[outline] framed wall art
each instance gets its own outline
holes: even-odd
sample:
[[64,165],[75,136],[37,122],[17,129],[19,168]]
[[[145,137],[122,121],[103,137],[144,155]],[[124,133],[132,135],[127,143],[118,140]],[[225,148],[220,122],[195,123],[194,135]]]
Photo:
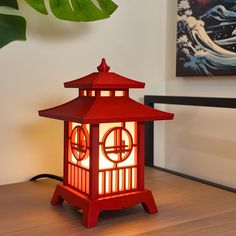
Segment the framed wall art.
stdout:
[[236,0],[178,0],[177,32],[176,75],[179,76],[206,76],[229,75],[236,75]]

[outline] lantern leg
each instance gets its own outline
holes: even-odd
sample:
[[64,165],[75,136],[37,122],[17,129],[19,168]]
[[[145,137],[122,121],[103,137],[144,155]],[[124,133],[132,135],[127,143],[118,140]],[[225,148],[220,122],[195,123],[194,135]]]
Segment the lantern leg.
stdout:
[[93,227],[97,225],[97,223],[100,211],[91,203],[90,203],[88,207],[89,208],[83,209],[82,224],[87,227]]
[[92,227],[96,226],[98,219],[99,214],[102,209],[100,209],[98,205],[96,199],[95,201],[91,201],[85,196],[66,186],[61,185],[57,185],[55,191],[51,200],[51,204],[54,205],[58,205],[62,204],[64,200],[76,207],[82,209],[82,224],[87,227]]
[[143,209],[144,207],[145,212],[150,213],[148,214],[157,213],[158,211],[158,209],[155,202],[152,194],[151,191],[147,191],[147,193],[146,193],[144,198],[141,203],[142,203]]
[[58,187],[57,186],[54,192],[53,196],[51,200],[51,204],[54,205],[61,205],[62,204],[64,200],[62,196],[60,195],[60,191]]

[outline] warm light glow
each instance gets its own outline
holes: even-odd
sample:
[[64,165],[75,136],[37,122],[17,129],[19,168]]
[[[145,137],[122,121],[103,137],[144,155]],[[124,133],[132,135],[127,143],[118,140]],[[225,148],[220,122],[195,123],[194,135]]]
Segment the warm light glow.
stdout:
[[121,170],[123,169],[119,170],[119,191],[122,191],[123,189],[123,170]]
[[88,90],[87,95],[88,96],[93,96],[94,98],[95,94],[95,90]]
[[124,96],[124,91],[115,91],[115,95],[116,97],[120,97]]
[[79,95],[82,96],[87,96],[87,90],[80,89],[79,91]]
[[112,177],[113,181],[112,186],[112,190],[113,192],[117,192],[118,190],[117,181],[118,183],[118,171],[116,170],[115,169],[112,173],[113,176]]
[[126,190],[129,190],[131,188],[130,181],[130,174],[129,169],[128,169],[123,170],[127,173],[125,173],[126,180],[125,178],[126,186]]
[[[118,164],[118,167],[132,166],[137,165],[137,161],[136,163],[137,158],[136,157],[137,153],[136,152],[137,148],[138,147],[134,146],[130,155],[129,158],[122,162]],[[125,126],[128,131],[129,131],[132,136],[133,137],[137,136],[135,135],[136,123],[134,122],[126,122]],[[127,136],[124,137],[126,142],[128,142]],[[134,144],[134,145],[137,144],[135,139]]]
[[103,194],[103,185],[102,183],[103,179],[103,175],[102,177],[103,173],[101,172],[99,172],[99,189],[98,190],[100,195]]
[[80,96],[87,96],[87,90],[80,90]]
[[[110,162],[106,157],[105,158],[102,152],[101,146],[100,144],[99,151],[99,167],[100,171],[102,169],[114,168],[114,163]],[[104,136],[108,129],[115,127],[121,127],[121,123],[106,123],[104,124],[100,124],[99,127],[99,142],[101,143]]]
[[[77,160],[71,151],[69,150],[68,154],[69,156],[69,161],[70,159],[72,163],[81,165],[81,166],[86,168],[89,169],[89,158],[90,160],[89,156],[81,161],[77,161]],[[71,126],[72,131],[76,126],[80,125],[78,126],[81,126],[81,124],[73,122],[71,122],[72,128]],[[87,125],[86,123],[85,128],[87,131],[89,135],[89,132],[90,128],[88,124]],[[77,141],[78,136],[77,138],[77,134],[74,136],[76,136],[75,138]],[[70,150],[70,146],[69,144],[69,148]]]
[[111,182],[110,184],[111,180],[110,172],[106,171],[108,172],[105,172],[106,177],[105,175],[106,181],[106,193],[110,193],[111,191],[110,192]]
[[137,168],[132,168],[132,188],[135,189],[137,188]]
[[102,147],[100,145],[99,148],[99,167],[100,171],[102,169],[107,169],[114,168],[114,163],[110,162],[106,157],[105,158],[102,151]]
[[109,91],[101,91],[100,94],[101,97],[109,97],[111,94],[111,92]]
[[71,154],[71,159],[72,163],[77,164],[77,159],[72,155]]
[[[124,123],[111,123],[99,124],[99,162],[98,185],[98,189],[99,195],[104,195],[117,194],[137,189],[137,139],[136,134],[137,124],[134,122],[128,122]],[[85,149],[88,144],[90,128],[88,124],[80,124],[73,122],[69,123],[68,158],[68,184],[73,187],[86,194],[89,194],[89,169],[90,165],[89,146]]]
[[87,124],[81,124],[73,122],[69,122],[68,133],[68,185],[84,193],[89,194],[89,159],[90,161],[89,152],[89,125]]
[[117,164],[118,168],[119,167],[131,166],[136,165],[136,158],[135,153],[136,147],[134,147],[129,157],[130,158],[128,158],[124,161],[120,163]]
[[[133,190],[137,188],[137,147],[136,126],[136,122],[127,122],[125,123],[107,123],[99,125],[99,179],[99,194],[102,195],[112,194],[127,191]],[[128,153],[127,149],[129,149],[130,141],[132,145],[131,150],[126,160],[121,159]],[[131,141],[130,139],[129,135],[131,135]],[[104,152],[104,147],[106,149]]]

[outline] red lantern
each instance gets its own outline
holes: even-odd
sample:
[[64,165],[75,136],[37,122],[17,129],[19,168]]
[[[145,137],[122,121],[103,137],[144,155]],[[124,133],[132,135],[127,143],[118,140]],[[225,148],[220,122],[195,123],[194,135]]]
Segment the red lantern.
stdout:
[[109,68],[103,58],[101,65],[98,68],[98,72],[93,73],[81,78],[64,84],[66,88],[79,88],[79,95],[76,99],[64,104],[50,109],[39,111],[40,116],[63,120],[64,122],[64,177],[63,184],[57,186],[51,201],[53,205],[62,204],[63,200],[83,210],[83,225],[89,227],[95,226],[97,222],[99,213],[104,210],[114,210],[129,207],[141,203],[147,213],[156,213],[157,209],[151,191],[144,188],[144,121],[173,119],[173,114],[156,110],[143,105],[129,98],[129,88],[144,88],[144,83],[125,78],[115,73],[109,72]]

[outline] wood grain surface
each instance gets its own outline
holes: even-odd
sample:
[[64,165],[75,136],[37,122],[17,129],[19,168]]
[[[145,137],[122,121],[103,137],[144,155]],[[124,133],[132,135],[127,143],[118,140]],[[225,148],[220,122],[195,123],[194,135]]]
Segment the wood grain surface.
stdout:
[[100,214],[99,221],[97,227],[88,229],[81,225],[81,215],[80,211],[66,203],[62,206],[50,206],[50,200],[57,182],[52,180],[43,180],[0,186],[0,236],[6,236],[11,235],[36,236],[38,235],[43,236],[50,235],[54,236],[87,235],[99,235],[104,236],[119,235],[123,236],[130,235],[145,235],[149,236],[153,235],[184,236],[212,236],[236,236],[236,194],[166,173],[150,168],[145,168],[145,179],[146,187],[152,190],[155,199],[159,208],[159,213],[150,215],[144,212],[140,205],[127,209],[112,212],[107,211]]

